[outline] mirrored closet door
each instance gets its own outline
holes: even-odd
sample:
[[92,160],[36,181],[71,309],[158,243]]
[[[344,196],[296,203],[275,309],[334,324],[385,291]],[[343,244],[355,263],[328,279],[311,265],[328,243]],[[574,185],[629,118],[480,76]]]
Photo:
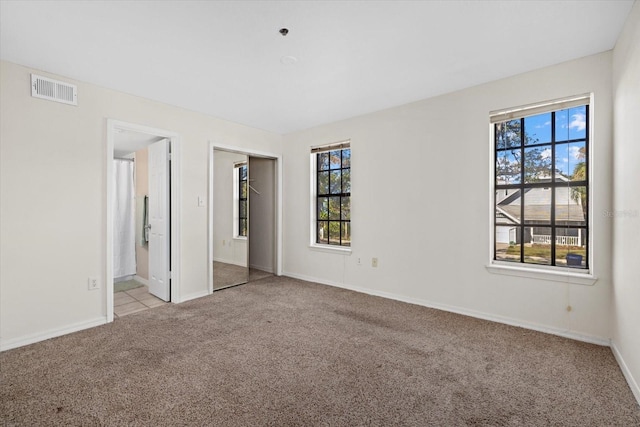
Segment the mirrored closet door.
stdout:
[[213,269],[213,286],[214,290],[245,283],[249,280],[249,238],[248,234],[249,222],[249,191],[248,155],[215,149],[214,153],[213,227],[214,254]]

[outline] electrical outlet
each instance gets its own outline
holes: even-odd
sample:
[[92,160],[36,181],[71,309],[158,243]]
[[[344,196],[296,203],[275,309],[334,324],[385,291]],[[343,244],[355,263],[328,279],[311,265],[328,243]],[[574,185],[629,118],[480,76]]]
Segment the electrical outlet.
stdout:
[[88,289],[91,290],[95,290],[100,289],[100,284],[98,278],[94,277],[89,277],[88,282]]
[[377,268],[378,266],[378,259],[379,258],[376,257],[372,258],[371,263],[372,267]]
[[357,259],[357,265],[360,266],[362,265],[361,260],[361,259],[359,256]]
[[226,242],[223,238],[222,242],[222,246],[226,246]]

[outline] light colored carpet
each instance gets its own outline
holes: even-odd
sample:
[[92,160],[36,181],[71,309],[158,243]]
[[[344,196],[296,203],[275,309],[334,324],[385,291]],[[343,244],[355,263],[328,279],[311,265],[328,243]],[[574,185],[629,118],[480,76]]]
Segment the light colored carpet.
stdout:
[[312,283],[285,278],[271,277],[181,304],[172,304],[128,316],[118,322],[0,353],[0,424],[27,426],[46,425],[111,426],[119,425],[294,426],[640,426],[640,411],[609,348]]
[[138,288],[143,286],[145,285],[141,283],[134,280],[128,280],[130,281],[126,281],[115,283],[114,284],[114,293],[116,293],[130,290]]

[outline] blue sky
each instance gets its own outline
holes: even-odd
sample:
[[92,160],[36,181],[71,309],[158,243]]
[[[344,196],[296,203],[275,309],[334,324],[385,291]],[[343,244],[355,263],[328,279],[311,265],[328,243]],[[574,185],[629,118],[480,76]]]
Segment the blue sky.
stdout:
[[[556,141],[565,141],[586,138],[586,106],[581,106],[557,111],[555,115],[556,135]],[[567,176],[572,175],[575,167],[580,161],[580,150],[585,147],[585,142],[576,142],[572,143],[556,145],[556,170]],[[529,144],[551,142],[551,112],[525,118],[525,131],[530,140]],[[508,151],[498,152],[498,163],[509,163],[513,165],[517,163],[515,157]],[[542,157],[551,157],[551,148],[542,151]],[[514,176],[508,181],[512,183],[519,183],[519,177]],[[516,140],[519,138],[515,135],[509,139]]]

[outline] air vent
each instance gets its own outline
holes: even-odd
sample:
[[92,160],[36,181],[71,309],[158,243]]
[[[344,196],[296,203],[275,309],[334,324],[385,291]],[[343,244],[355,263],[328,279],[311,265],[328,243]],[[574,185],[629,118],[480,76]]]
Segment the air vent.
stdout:
[[31,74],[31,86],[32,96],[53,101],[71,105],[77,105],[77,86],[37,75]]

